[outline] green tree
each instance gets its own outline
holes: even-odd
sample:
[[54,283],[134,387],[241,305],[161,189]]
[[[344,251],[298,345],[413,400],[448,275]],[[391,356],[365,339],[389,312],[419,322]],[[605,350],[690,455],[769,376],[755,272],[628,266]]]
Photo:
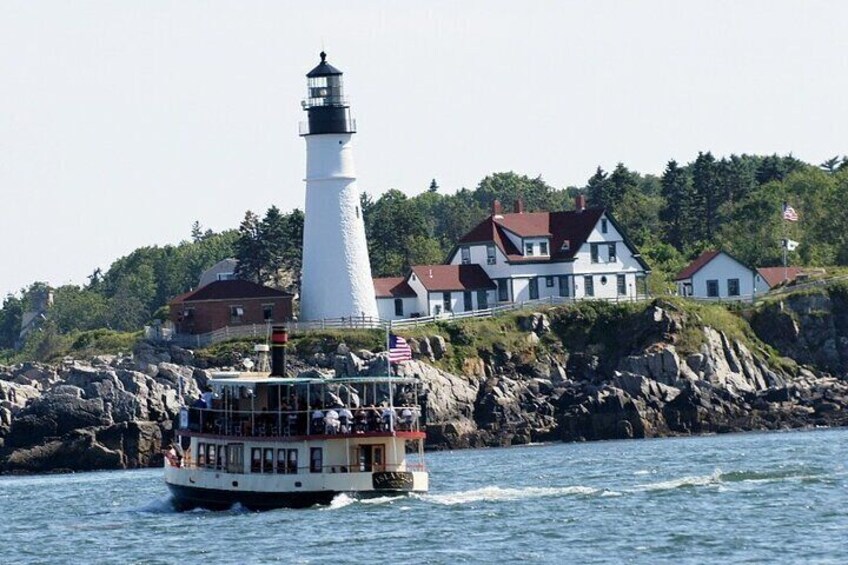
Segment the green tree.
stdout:
[[693,204],[693,194],[689,176],[685,169],[681,168],[675,160],[670,160],[667,165],[662,177],[662,198],[664,204],[660,212],[660,219],[664,224],[664,240],[679,251],[687,240],[687,235],[689,231]]
[[3,301],[2,309],[0,309],[0,349],[12,349],[15,345],[21,330],[21,325],[23,310],[22,300],[14,295],[8,294]]

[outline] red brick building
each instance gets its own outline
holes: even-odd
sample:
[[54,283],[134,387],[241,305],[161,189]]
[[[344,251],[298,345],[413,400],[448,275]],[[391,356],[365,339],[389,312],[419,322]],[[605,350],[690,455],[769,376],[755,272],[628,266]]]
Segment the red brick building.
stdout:
[[170,318],[179,334],[198,334],[210,332],[225,327],[292,320],[292,294],[243,280],[221,280],[213,282],[194,291],[178,296],[170,302]]

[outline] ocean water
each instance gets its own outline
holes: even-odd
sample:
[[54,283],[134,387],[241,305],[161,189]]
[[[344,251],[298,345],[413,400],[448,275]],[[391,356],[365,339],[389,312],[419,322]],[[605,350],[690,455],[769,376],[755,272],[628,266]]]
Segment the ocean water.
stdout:
[[821,430],[804,432],[758,433],[689,438],[545,445],[435,453],[426,457],[432,475],[429,495],[392,497],[361,502],[341,495],[329,507],[256,513],[236,507],[224,512],[174,512],[159,470],[128,471],[29,477],[0,477],[0,563],[371,563],[464,563],[521,561],[544,563],[698,563],[763,562],[848,563],[848,430]]

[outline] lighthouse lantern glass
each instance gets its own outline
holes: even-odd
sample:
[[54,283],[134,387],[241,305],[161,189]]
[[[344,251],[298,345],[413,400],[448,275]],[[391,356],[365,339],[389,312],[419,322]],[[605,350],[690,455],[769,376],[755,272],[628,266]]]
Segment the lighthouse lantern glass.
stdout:
[[308,107],[339,105],[344,105],[341,75],[331,75],[329,76],[324,76],[308,78]]

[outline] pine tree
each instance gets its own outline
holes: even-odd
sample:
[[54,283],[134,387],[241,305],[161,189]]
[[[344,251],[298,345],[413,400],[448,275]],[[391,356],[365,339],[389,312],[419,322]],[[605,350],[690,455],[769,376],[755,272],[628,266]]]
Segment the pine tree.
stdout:
[[668,162],[661,180],[662,194],[665,204],[660,213],[660,218],[666,227],[665,241],[681,251],[687,242],[687,236],[692,208],[692,189],[689,177],[685,170],[679,166],[675,159]]

